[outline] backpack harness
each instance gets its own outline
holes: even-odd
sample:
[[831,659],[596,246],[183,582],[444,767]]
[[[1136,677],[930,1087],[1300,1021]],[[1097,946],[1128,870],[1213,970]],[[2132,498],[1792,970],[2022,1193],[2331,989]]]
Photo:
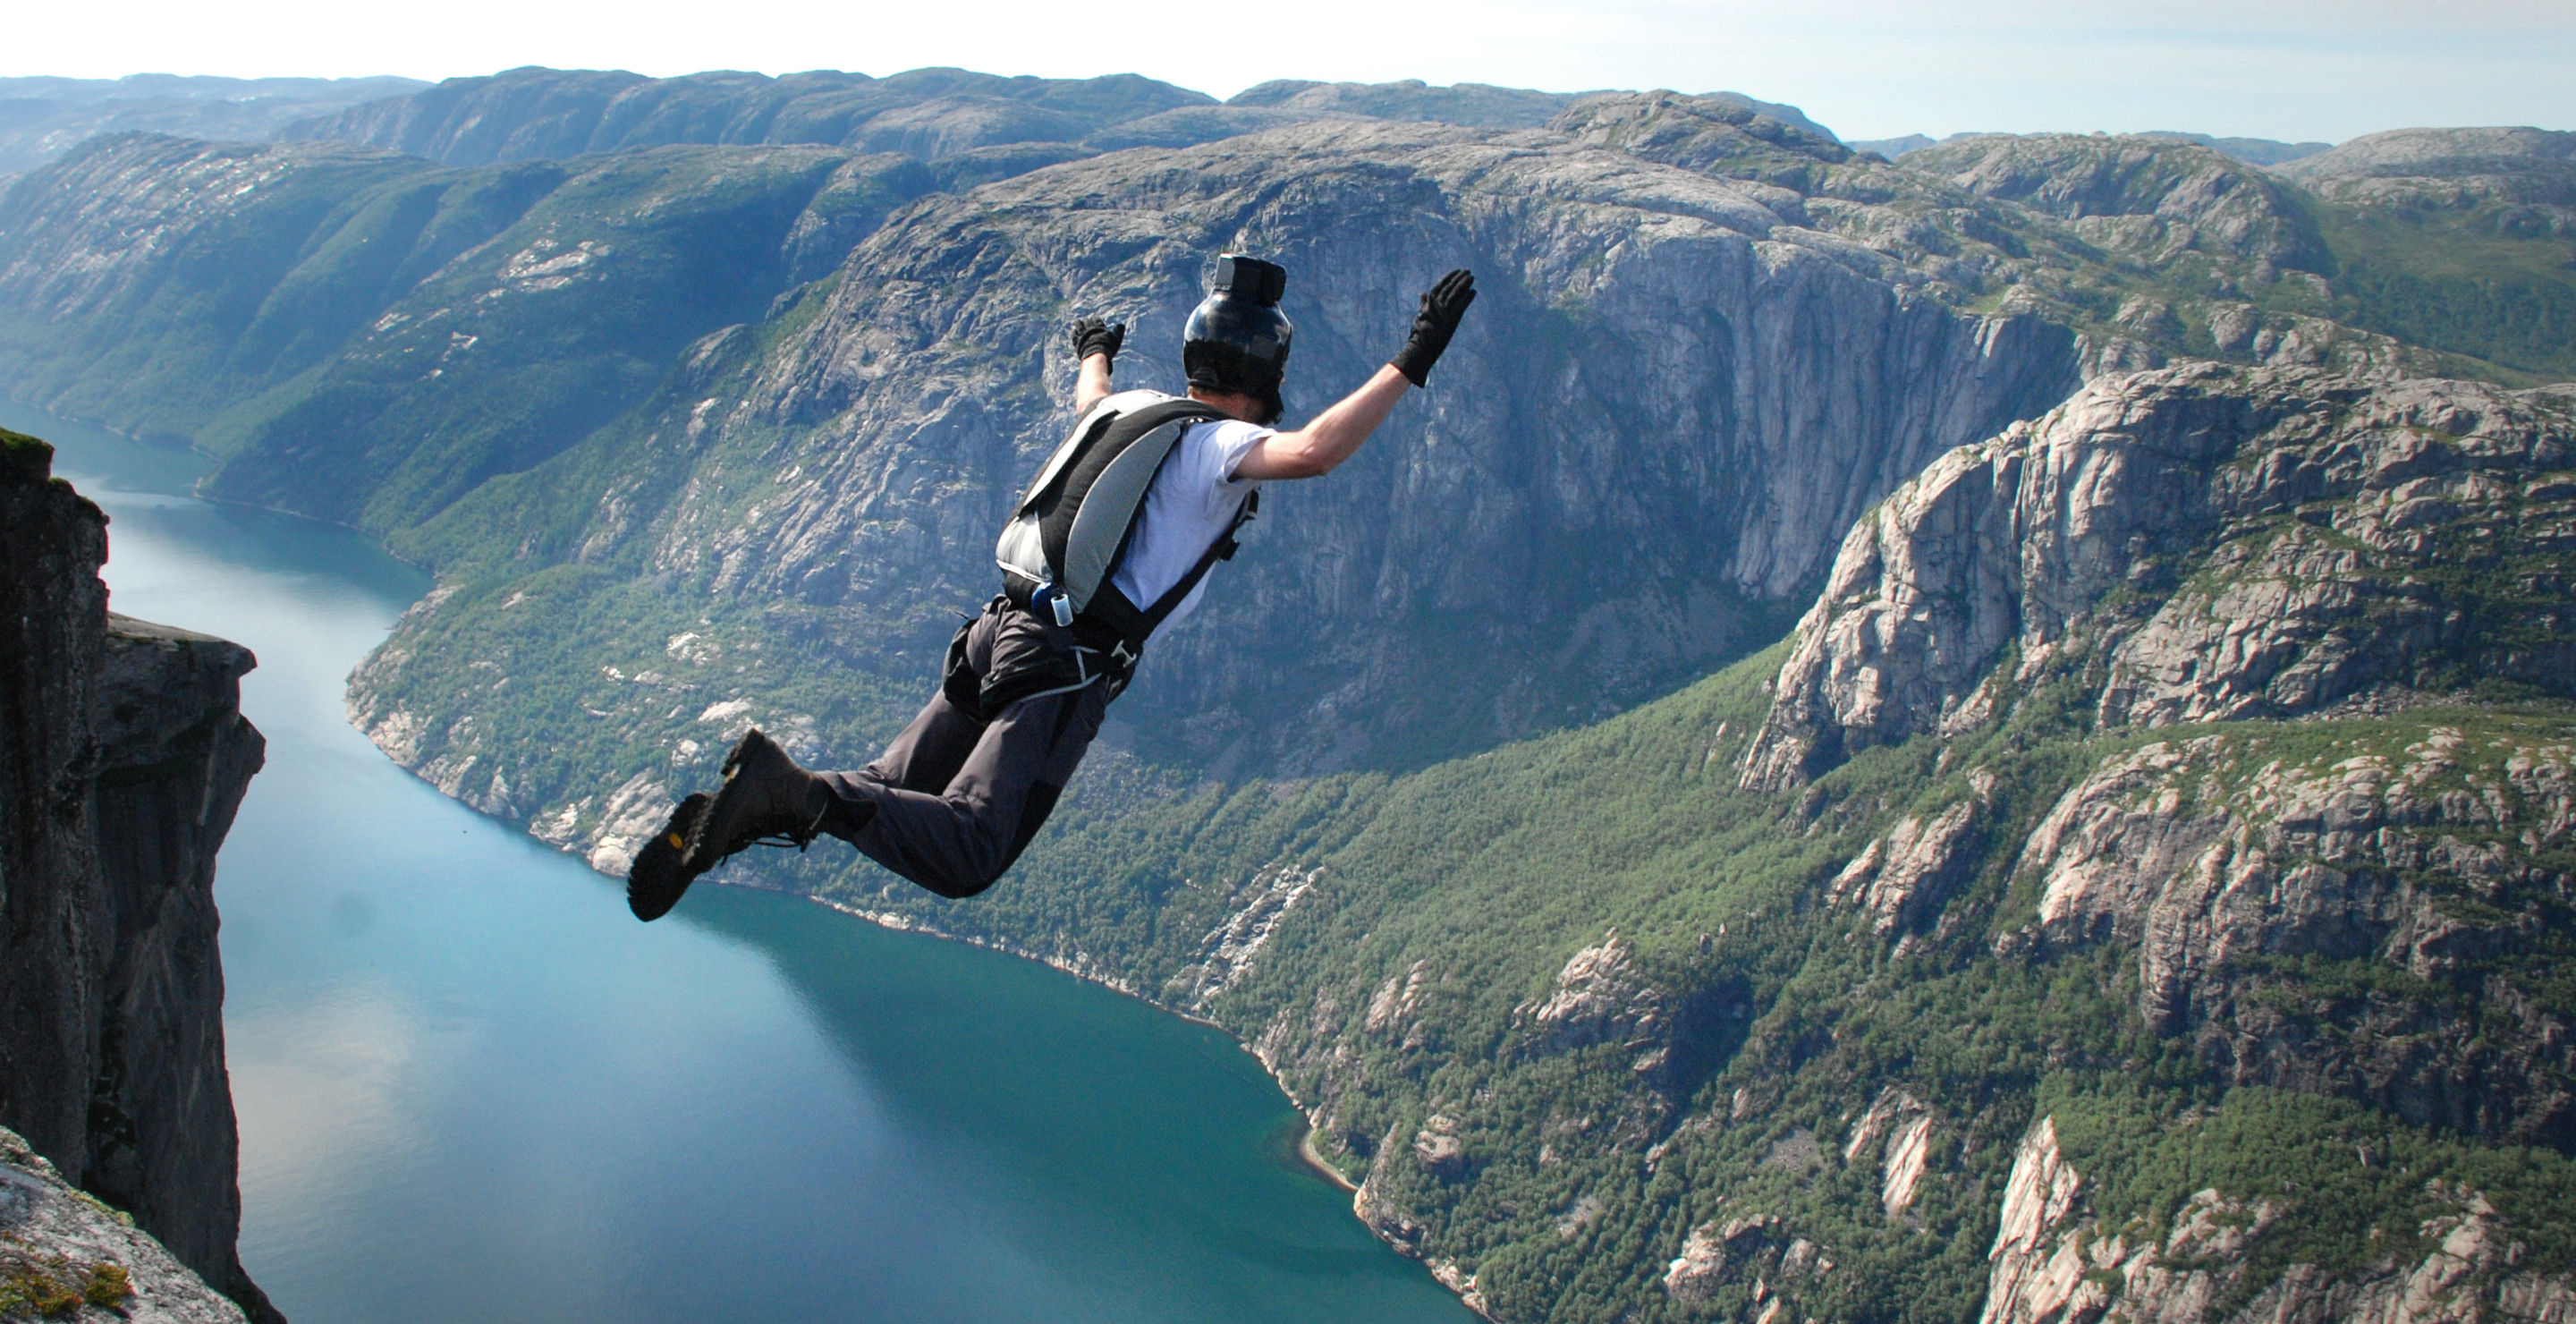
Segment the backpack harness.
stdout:
[[[1239,546],[1235,534],[1258,513],[1258,491],[1248,492],[1224,531],[1175,584],[1149,605],[1134,604],[1114,583],[1151,484],[1191,426],[1232,417],[1204,403],[1145,390],[1116,393],[1094,406],[1045,464],[998,538],[995,558],[1004,573],[1003,599],[1075,634],[1075,671],[1064,682],[1017,694],[1018,685],[989,686],[980,706],[993,713],[1012,701],[1078,689],[1107,676],[1113,697],[1124,687],[1150,634],[1190,595],[1218,561],[1231,559]],[[1094,671],[1094,657],[1106,665]]]

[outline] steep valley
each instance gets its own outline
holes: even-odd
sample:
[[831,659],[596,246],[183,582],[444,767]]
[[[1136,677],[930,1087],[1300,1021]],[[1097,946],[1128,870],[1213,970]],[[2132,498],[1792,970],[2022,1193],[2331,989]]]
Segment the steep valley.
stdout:
[[[863,88],[589,87],[502,81],[347,114],[322,140],[237,148],[138,136],[95,140],[0,197],[0,387],[53,408],[214,450],[213,494],[359,523],[440,578],[350,684],[352,720],[439,789],[613,872],[750,725],[825,764],[860,762],[911,713],[955,618],[991,592],[985,539],[1071,403],[1064,319],[1101,310],[1134,325],[1121,383],[1176,387],[1169,350],[1213,252],[1240,245],[1286,262],[1298,342],[1288,412],[1308,417],[1390,350],[1412,293],[1449,265],[1475,266],[1489,291],[1433,385],[1329,482],[1279,488],[1202,612],[1160,639],[1057,821],[1000,888],[951,904],[823,848],[739,876],[877,919],[1030,955],[1227,1027],[1291,1092],[1367,1224],[1495,1320],[1968,1321],[2549,1320],[2576,1312],[2570,707],[2576,472],[2565,135],[2430,130],[2358,140],[2268,173],[2188,141],[2067,135],[1954,139],[1888,162],[1749,98],[1293,86],[1219,106],[1131,88],[1127,119],[980,84],[935,112],[986,137],[710,138],[649,99],[878,95]],[[460,101],[539,86],[554,107],[506,142],[472,139]]]

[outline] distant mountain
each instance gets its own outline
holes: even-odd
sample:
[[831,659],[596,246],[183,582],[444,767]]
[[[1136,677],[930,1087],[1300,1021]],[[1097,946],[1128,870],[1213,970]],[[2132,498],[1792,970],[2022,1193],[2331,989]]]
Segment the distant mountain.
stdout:
[[1980,195],[2011,200],[2075,223],[2079,233],[2106,245],[2168,257],[2188,248],[2252,259],[2274,268],[2329,272],[2333,263],[2309,216],[2286,185],[2224,154],[2166,137],[2046,134],[2038,135],[1960,135],[1908,154],[1905,167],[1937,175]]
[[[1429,121],[1488,128],[1536,128],[1582,100],[1614,93],[1548,93],[1467,83],[1435,88],[1416,79],[1384,84],[1327,83],[1299,80],[1275,80],[1251,87],[1228,100],[1228,106],[1269,108],[1315,115],[1343,114],[1402,121]],[[1713,92],[1692,99],[1698,103],[1725,105],[1763,115],[1832,141],[1834,135],[1793,106],[1762,101],[1734,92]]]
[[[2209,147],[2248,165],[2271,166],[2304,158],[2329,149],[2331,144],[2319,142],[2288,143],[2272,140],[2239,137],[2219,138],[2204,134],[2163,131],[2153,131],[2128,136],[2158,141],[2180,142]],[[1872,151],[1893,160],[1914,151],[1966,137],[1997,135],[1958,134],[1939,141],[1921,133],[1897,138],[1851,142],[1854,149]]]
[[263,140],[293,121],[367,101],[422,90],[430,84],[399,77],[328,79],[294,78],[246,79],[141,74],[108,81],[47,77],[0,78],[0,175],[32,169],[95,134],[145,130],[216,140]]
[[1349,115],[1404,121],[1430,121],[1486,128],[1532,128],[1543,125],[1580,96],[1464,83],[1438,88],[1414,79],[1385,84],[1327,83],[1304,80],[1273,80],[1249,88],[1227,101],[1228,106],[1262,108],[1322,117]]
[[1082,80],[1011,78],[953,69],[919,69],[882,78],[824,70],[781,77],[720,71],[659,80],[621,71],[563,70],[529,67],[484,77],[450,79],[429,89],[298,122],[277,135],[289,141],[335,140],[382,147],[457,165],[556,159],[587,153],[679,144],[811,144],[937,159],[982,147],[1033,142],[1072,143],[1099,129],[1182,107],[1215,105],[1213,97],[1130,74]]
[[1931,146],[1938,140],[1919,133],[1896,138],[1873,140],[1852,140],[1847,144],[1855,150],[1872,152],[1892,160],[1899,158],[1912,151]]
[[[979,148],[1036,142],[1111,151],[1134,146],[1179,147],[1287,125],[1326,120],[1377,119],[1502,129],[1538,127],[1593,93],[1551,93],[1467,83],[1438,88],[1414,79],[1381,85],[1280,80],[1258,84],[1220,105],[1209,96],[1131,74],[1081,80],[1008,78],[941,68],[915,70],[880,78],[825,70],[784,76],[715,71],[662,80],[616,71],[559,70],[529,67],[487,77],[452,79],[426,90],[294,124],[279,134],[282,139],[353,141],[460,165],[559,158],[590,152],[675,144],[815,144],[938,159]],[[1793,107],[1717,92],[1707,99],[1761,114],[1830,141],[1833,136]]]
[[2329,150],[2333,144],[2321,142],[2288,143],[2275,140],[2235,137],[2219,138],[2204,134],[2168,131],[2152,131],[2136,135],[2149,138],[2192,143],[2213,149],[2250,165],[2270,167],[2305,158]]
[[2492,219],[2501,232],[2523,234],[2576,232],[2576,134],[2528,128],[2474,128],[2470,129],[2411,129],[2368,135],[2285,166],[2279,173],[2335,200],[2385,205],[2404,202],[2437,206],[2498,208]]

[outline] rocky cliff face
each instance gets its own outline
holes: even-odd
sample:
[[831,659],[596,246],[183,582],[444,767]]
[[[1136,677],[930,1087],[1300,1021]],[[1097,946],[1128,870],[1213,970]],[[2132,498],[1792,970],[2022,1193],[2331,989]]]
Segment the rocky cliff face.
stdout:
[[[2188,1037],[2227,1079],[2351,1095],[2407,1118],[2507,1140],[2576,1144],[2564,1011],[2503,972],[2550,949],[2550,917],[2569,902],[2557,844],[2570,818],[2555,728],[2408,719],[2438,695],[2567,695],[2572,596],[2564,555],[2576,533],[2576,397],[2428,383],[2386,385],[2196,368],[2095,384],[2041,421],[1945,457],[1856,528],[1777,679],[1777,700],[1743,762],[1746,786],[1789,789],[1869,746],[1966,736],[2057,682],[2103,731],[2202,731],[2211,723],[2325,718],[2315,737],[2180,733],[2109,760],[2060,799],[2022,849],[2017,869],[2039,888],[2037,923],[1997,937],[2000,951],[2117,941],[2137,946],[2138,1014],[2155,1034]],[[1876,852],[1920,854],[1931,835],[1900,828],[1846,872],[1877,871]],[[2335,985],[2337,968],[2405,972],[2393,985]]]
[[2576,489],[2555,476],[2569,465],[2571,396],[2563,390],[2515,393],[2457,384],[2384,385],[2299,375],[2254,375],[2201,366],[2095,384],[2041,420],[1944,457],[1852,531],[1779,679],[1779,699],[1746,766],[1747,785],[1788,786],[1857,748],[1989,721],[2008,649],[2023,680],[2083,653],[2100,669],[2099,719],[2111,727],[2310,714],[2383,685],[2431,689],[2495,678],[2562,693],[2570,662],[2564,559]]
[[223,1052],[222,985],[213,890],[214,858],[262,754],[262,739],[237,710],[237,681],[254,663],[246,650],[224,641],[109,615],[96,571],[105,558],[105,516],[46,472],[50,453],[39,441],[0,433],[8,448],[0,492],[7,513],[9,619],[17,624],[0,676],[10,696],[6,783],[0,783],[0,848],[5,848],[0,1006],[0,1122],[17,1129],[69,1179],[126,1211],[144,1230],[259,1319],[277,1317],[238,1262],[237,1140]]
[[0,577],[9,646],[0,649],[0,683],[7,693],[7,760],[0,763],[0,813],[6,813],[0,907],[10,959],[0,963],[0,1027],[0,1120],[23,1134],[43,1152],[66,1157],[76,1169],[86,1160],[88,1086],[97,1052],[97,1009],[105,899],[97,852],[94,791],[97,757],[90,716],[106,617],[106,593],[96,574],[106,555],[105,515],[62,483],[49,482],[50,448],[13,433],[0,433],[0,500],[7,503],[0,525],[9,573]]

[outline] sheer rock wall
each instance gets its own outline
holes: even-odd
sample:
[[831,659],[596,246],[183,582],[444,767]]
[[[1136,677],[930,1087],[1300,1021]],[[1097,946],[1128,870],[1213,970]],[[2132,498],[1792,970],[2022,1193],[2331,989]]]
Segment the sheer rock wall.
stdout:
[[258,1320],[279,1318],[238,1262],[238,1142],[222,1043],[222,984],[213,889],[214,859],[263,752],[263,739],[238,711],[238,679],[255,664],[249,651],[225,641],[109,614],[98,571],[106,556],[106,516],[49,472],[50,447],[16,434],[0,433],[0,565],[0,617],[13,632],[0,656],[0,905],[0,1123],[17,1131],[68,1180],[131,1214],[137,1225]]

